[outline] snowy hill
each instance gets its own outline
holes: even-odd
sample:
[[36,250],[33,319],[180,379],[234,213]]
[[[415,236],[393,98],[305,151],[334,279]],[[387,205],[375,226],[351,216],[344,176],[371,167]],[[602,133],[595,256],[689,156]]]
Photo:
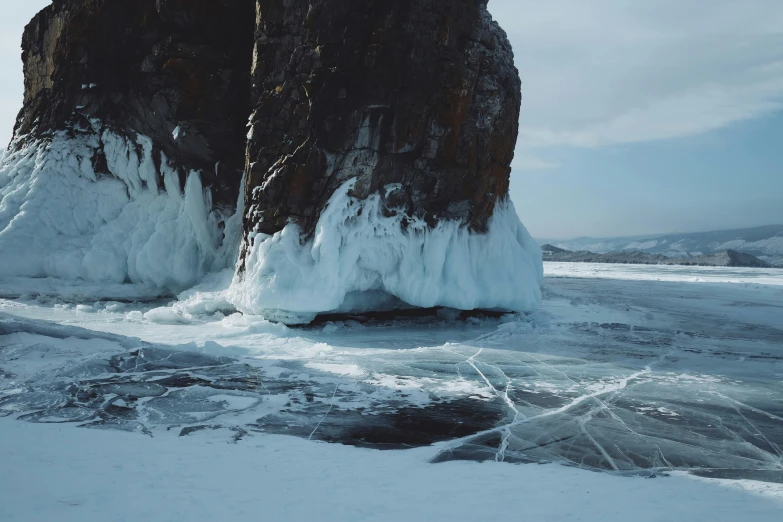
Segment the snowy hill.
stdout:
[[669,257],[664,255],[637,251],[626,251],[612,252],[599,254],[587,251],[581,251],[573,252],[549,245],[542,246],[544,260],[552,262],[572,262],[593,263],[671,265],[729,267],[746,267],[769,268],[770,264],[752,255],[739,252],[732,250],[696,256],[682,257]]
[[754,228],[693,233],[670,234],[666,235],[611,238],[595,238],[585,237],[568,240],[538,240],[542,244],[549,243],[556,247],[572,251],[589,251],[595,253],[638,251],[654,254],[660,254],[671,257],[689,257],[716,253],[728,250],[734,250],[756,256],[775,266],[783,266],[783,225],[770,225]]

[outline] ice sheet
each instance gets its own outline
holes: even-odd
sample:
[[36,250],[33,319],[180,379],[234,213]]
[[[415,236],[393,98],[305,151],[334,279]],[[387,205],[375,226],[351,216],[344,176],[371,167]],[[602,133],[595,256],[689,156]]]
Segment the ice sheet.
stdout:
[[162,321],[150,311],[174,309],[141,303],[83,307],[32,301],[0,301],[0,309],[11,316],[1,320],[0,412],[37,423],[61,422],[154,434],[173,428],[187,435],[208,429],[226,432],[229,439],[274,433],[375,448],[406,448],[434,444],[431,461],[480,460],[515,462],[555,462],[612,473],[655,475],[683,471],[701,476],[783,482],[783,352],[783,285],[661,282],[659,267],[648,267],[645,279],[603,278],[550,278],[545,280],[543,309],[537,314],[457,321],[452,314],[381,322],[348,320],[295,329],[271,324],[257,317],[193,311],[186,324]]

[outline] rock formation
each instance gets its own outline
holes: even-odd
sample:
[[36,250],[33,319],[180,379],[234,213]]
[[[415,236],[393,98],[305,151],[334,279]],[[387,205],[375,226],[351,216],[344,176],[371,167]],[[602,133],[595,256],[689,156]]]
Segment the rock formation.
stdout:
[[[22,42],[25,79],[24,108],[20,114],[15,131],[17,135],[35,138],[55,130],[89,129],[88,120],[96,119],[119,135],[134,139],[137,133],[150,138],[156,150],[162,151],[180,170],[183,186],[185,173],[191,170],[201,171],[202,183],[213,188],[216,203],[235,205],[244,166],[244,146],[249,105],[254,9],[254,0],[54,0],[53,4],[41,11],[26,28]],[[95,158],[96,170],[105,171],[99,154]]]
[[311,234],[327,201],[346,180],[357,178],[351,194],[361,200],[390,186],[383,194],[384,211],[424,219],[430,226],[441,220],[459,220],[482,233],[498,202],[507,197],[511,162],[516,142],[521,99],[520,82],[507,36],[487,13],[487,0],[403,0],[391,2],[378,0],[258,0],[256,46],[253,64],[254,106],[248,152],[245,232],[276,233],[291,221],[298,223],[305,235]]
[[540,303],[541,252],[521,224],[508,197],[510,168],[518,131],[520,82],[507,36],[492,19],[483,0],[56,0],[29,23],[24,35],[25,103],[17,121],[14,140],[0,167],[0,276],[50,277],[104,283],[136,283],[160,293],[177,293],[196,284],[208,273],[236,266],[234,282],[221,298],[243,312],[314,315],[321,312],[388,305],[529,311]]

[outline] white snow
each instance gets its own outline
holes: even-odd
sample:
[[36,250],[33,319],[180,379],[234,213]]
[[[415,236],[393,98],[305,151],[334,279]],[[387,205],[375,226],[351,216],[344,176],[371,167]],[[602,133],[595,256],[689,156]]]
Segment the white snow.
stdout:
[[[353,310],[361,307],[355,293],[388,294],[416,307],[442,306],[461,310],[494,309],[513,311],[530,311],[537,308],[541,299],[540,285],[543,275],[540,249],[520,222],[511,201],[498,204],[485,235],[472,233],[458,221],[442,221],[432,230],[424,222],[413,220],[403,231],[402,216],[386,217],[382,213],[380,196],[376,194],[361,202],[347,195],[356,181],[352,179],[336,191],[320,218],[313,239],[302,245],[298,225],[290,224],[275,236],[257,235],[250,249],[244,274],[235,280],[225,297],[242,312],[264,315],[284,313],[312,318],[313,314],[340,309],[351,294]],[[374,298],[369,306],[377,304]]]
[[[162,154],[159,173],[154,165],[152,141],[139,135],[134,143],[94,123],[91,131],[70,138],[64,133],[56,133],[47,141],[37,141],[0,157],[0,279],[24,277],[57,279],[107,284],[135,283],[146,289],[148,295],[181,291],[199,282],[207,272],[228,267],[235,260],[226,252],[236,246],[225,247],[219,223],[227,218],[212,209],[211,193],[202,187],[199,172],[189,172],[182,190],[179,174]],[[109,172],[94,172],[93,159],[100,149],[105,155]],[[232,230],[232,242],[237,242],[236,233]]]
[[435,465],[425,462],[433,449],[379,452],[271,435],[231,445],[217,439],[209,432],[182,439],[171,433],[152,438],[130,433],[85,430],[67,426],[37,425],[0,419],[0,451],[3,456],[3,471],[0,475],[0,518],[7,522],[46,520],[89,522],[154,520],[158,521],[179,520],[200,521],[260,519],[274,521],[396,522],[401,520],[454,521],[475,520],[504,522],[513,519],[565,521],[648,522],[687,520],[778,522],[783,507],[779,491],[773,484],[718,482],[682,476],[654,479],[614,477],[555,465],[510,466],[493,463],[453,462]]

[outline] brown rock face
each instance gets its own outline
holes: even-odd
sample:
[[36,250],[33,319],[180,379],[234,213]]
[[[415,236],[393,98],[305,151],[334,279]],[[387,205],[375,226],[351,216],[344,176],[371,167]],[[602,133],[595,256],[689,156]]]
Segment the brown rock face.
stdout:
[[[25,74],[25,105],[17,120],[16,135],[39,138],[54,130],[88,129],[90,120],[96,118],[116,133],[133,138],[140,133],[152,139],[154,146],[178,166],[183,176],[190,170],[200,170],[205,185],[211,186],[217,203],[234,205],[243,172],[246,124],[249,111],[250,73],[254,25],[254,0],[56,0],[34,18],[26,29],[23,40],[23,58]],[[175,139],[173,130],[180,129]]]
[[353,195],[362,199],[392,184],[382,192],[387,210],[425,219],[430,225],[441,219],[461,219],[474,230],[483,232],[498,200],[507,196],[511,163],[516,142],[521,99],[520,82],[507,36],[491,18],[483,0],[257,0],[255,52],[253,59],[253,95],[252,132],[248,143],[245,232],[278,233],[288,222],[298,223],[306,236],[312,232],[326,203],[340,184],[357,177]]
[[[361,199],[380,192],[385,213],[424,220],[431,226],[441,220],[458,220],[478,232],[484,231],[498,201],[507,196],[511,163],[518,131],[520,82],[507,36],[491,18],[484,0],[56,0],[31,21],[24,34],[25,106],[16,123],[17,139],[44,139],[51,131],[66,130],[74,134],[96,132],[94,122],[132,140],[137,132],[151,138],[154,148],[175,164],[183,178],[190,170],[200,171],[203,184],[212,189],[215,205],[231,206],[236,201],[243,172],[247,173],[244,225],[244,253],[254,233],[274,234],[290,223],[298,224],[305,238],[311,235],[328,200],[345,181],[357,179],[351,195]],[[93,159],[95,172],[107,172],[100,147]],[[249,115],[252,128],[248,136],[246,124]]]

